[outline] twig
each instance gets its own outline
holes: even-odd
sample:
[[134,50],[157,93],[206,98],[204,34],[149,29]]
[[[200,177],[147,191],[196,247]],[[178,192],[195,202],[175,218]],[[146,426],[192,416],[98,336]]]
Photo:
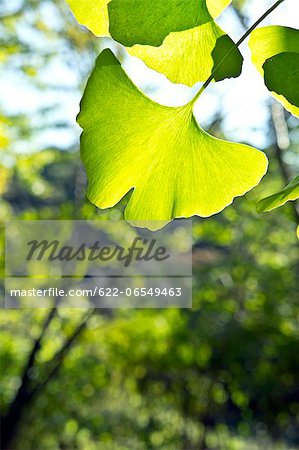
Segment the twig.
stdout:
[[288,184],[291,180],[287,165],[285,163],[283,157],[283,152],[289,148],[290,142],[289,138],[288,129],[285,118],[283,108],[276,101],[271,103],[271,117],[275,134],[276,139],[275,146],[275,151],[276,155],[279,165],[282,177],[283,177],[285,184]]
[[48,383],[58,371],[62,364],[66,355],[73,345],[76,339],[82,332],[86,327],[89,320],[96,310],[93,309],[86,314],[78,326],[65,342],[61,348],[56,354],[51,362],[52,367],[47,375],[43,381],[31,391],[30,396],[31,401],[37,394],[43,390]]
[[[275,134],[275,139],[274,148],[280,172],[285,184],[288,184],[292,178],[287,165],[284,161],[283,154],[285,150],[287,150],[290,144],[288,131],[288,127],[286,122],[283,108],[280,104],[275,101],[271,106],[271,115],[272,123]],[[299,212],[295,201],[291,203],[292,206],[294,218],[297,224],[299,224]]]
[[45,320],[38,338],[34,342],[26,364],[24,368],[20,386],[15,397],[11,403],[7,413],[3,416],[1,416],[1,427],[2,431],[1,440],[2,448],[6,449],[14,435],[15,430],[17,427],[22,415],[23,410],[30,400],[31,391],[30,390],[30,372],[34,365],[37,354],[41,347],[41,343],[47,330],[56,314],[56,309],[52,308]]

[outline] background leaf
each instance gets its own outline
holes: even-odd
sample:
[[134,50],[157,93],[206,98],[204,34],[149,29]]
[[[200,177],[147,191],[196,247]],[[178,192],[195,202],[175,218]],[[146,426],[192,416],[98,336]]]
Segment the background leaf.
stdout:
[[242,195],[257,185],[267,169],[267,159],[265,154],[249,146],[219,140],[206,133],[197,123],[193,115],[191,104],[176,108],[163,106],[153,102],[140,92],[127,77],[120,64],[111,51],[106,49],[98,57],[95,68],[88,82],[82,101],[78,122],[83,129],[81,140],[81,155],[86,168],[89,181],[88,196],[91,202],[102,208],[113,207],[125,194],[134,189],[127,206],[125,215],[128,220],[170,220],[176,217],[189,217],[195,215],[207,217],[220,211],[232,202],[234,197]]
[[[273,96],[282,103],[285,108],[294,115],[299,116],[298,95],[298,55],[292,59],[291,53],[299,54],[299,30],[292,28],[280,26],[268,26],[254,30],[251,35],[249,43],[252,54],[252,60],[255,65],[264,78],[267,86],[272,92]],[[295,100],[295,104],[287,99]],[[292,85],[292,79],[297,83]]]
[[282,190],[279,192],[265,198],[260,201],[257,206],[257,212],[260,213],[264,212],[268,212],[281,206],[282,206],[289,201],[293,201],[299,198],[299,176],[297,176]]

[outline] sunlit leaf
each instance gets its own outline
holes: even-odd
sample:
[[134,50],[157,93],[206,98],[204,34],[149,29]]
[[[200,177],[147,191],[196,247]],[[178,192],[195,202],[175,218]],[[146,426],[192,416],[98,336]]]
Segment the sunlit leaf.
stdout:
[[90,30],[97,36],[109,36],[109,27],[107,5],[110,0],[66,0],[70,7],[77,21],[81,24],[85,26]]
[[215,22],[209,12],[208,7],[217,15],[229,2],[211,2],[192,0],[142,0],[112,0],[108,6],[110,25],[110,33],[114,39],[127,46],[130,54],[143,60],[147,66],[166,75],[173,83],[182,83],[192,87],[196,82],[206,80],[211,74],[214,68],[219,66],[226,54],[230,51],[230,58],[221,67],[221,77],[216,78],[217,80],[229,77],[237,77],[241,74],[243,58],[233,42]]
[[213,18],[217,18],[222,12],[231,2],[233,0],[207,0],[207,5],[209,12]]
[[274,97],[281,102],[286,109],[294,115],[299,116],[298,86],[299,84],[299,30],[281,26],[269,26],[257,29],[252,33],[249,44],[252,52],[252,59],[257,68],[264,78],[266,85]]
[[185,31],[170,34],[164,41],[161,47],[157,47],[136,45],[128,50],[130,54],[143,60],[147,66],[159,72],[165,74],[173,83],[180,83],[191,86],[200,81],[205,81],[211,74],[214,69],[219,66],[226,54],[230,51],[229,58],[221,64],[221,76],[215,77],[217,81],[229,77],[238,77],[242,69],[243,58],[233,42],[214,22],[210,22],[201,26]]
[[201,1],[193,0],[122,0],[112,0],[108,6],[111,36],[116,40],[129,47],[138,44],[156,46],[160,46],[166,37],[172,32],[176,32],[188,30],[208,23],[213,20],[209,12],[206,4],[206,0]]
[[217,81],[229,77],[237,77],[241,74],[243,58],[233,42],[212,19],[218,16],[232,0],[204,0],[200,2],[196,0],[144,0],[73,0],[67,0],[78,22],[86,26],[97,36],[109,36],[108,6],[110,19],[110,31],[113,38],[129,48],[129,52],[143,60],[149,67],[166,75],[171,81],[192,86],[197,82],[206,80],[223,59],[224,55],[230,52],[230,56],[221,66],[218,77],[214,77]]
[[272,195],[263,199],[258,203],[257,208],[257,213],[267,212],[277,208],[283,205],[289,201],[293,201],[299,198],[299,176],[298,176],[290,182],[284,189],[279,192]]
[[[109,36],[109,30],[107,6],[110,0],[66,0],[70,7],[78,22],[85,26],[98,36]],[[232,0],[207,0],[207,5],[210,15],[215,18],[220,15],[223,10],[230,4]],[[138,6],[142,6],[142,15],[144,15],[145,7],[145,3],[138,0],[129,0],[130,4],[135,7]],[[168,0],[168,7],[172,8],[175,0]],[[193,2],[197,13],[199,10],[198,2]],[[175,31],[174,29],[170,29],[164,37],[171,31]],[[162,4],[165,2],[159,2]]]
[[83,129],[81,140],[81,155],[86,168],[89,182],[87,195],[90,201],[101,208],[108,208],[113,206],[132,189],[125,215],[128,220],[170,220],[176,217],[189,217],[195,215],[206,217],[218,212],[231,203],[234,197],[242,195],[258,184],[267,169],[267,159],[264,153],[248,146],[216,139],[204,131],[198,124],[193,115],[192,104],[177,108],[162,106],[152,101],[139,91],[126,75],[119,62],[110,50],[105,50],[98,57],[95,68],[88,82],[81,104],[78,122]]

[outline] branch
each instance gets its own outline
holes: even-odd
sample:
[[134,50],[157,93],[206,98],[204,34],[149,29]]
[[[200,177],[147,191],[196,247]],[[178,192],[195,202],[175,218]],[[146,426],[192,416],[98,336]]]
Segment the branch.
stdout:
[[[285,115],[283,107],[277,102],[273,102],[271,106],[271,115],[272,123],[275,134],[275,138],[274,148],[275,152],[281,175],[283,179],[285,184],[287,184],[291,181],[292,177],[289,171],[288,165],[285,162],[283,156],[284,151],[288,149],[290,144],[289,136],[288,131],[288,127],[285,119]],[[299,224],[299,212],[295,201],[291,203],[293,211],[294,218],[297,224]]]
[[238,7],[236,6],[238,5],[232,5],[233,10],[242,26],[244,30],[246,30],[248,26],[248,17],[245,17]]
[[285,184],[287,184],[291,181],[291,177],[289,173],[288,168],[284,161],[283,156],[283,152],[289,148],[290,142],[288,132],[288,128],[285,120],[284,111],[282,107],[276,102],[272,102],[271,107],[271,117],[276,139],[275,146],[275,151],[279,166],[281,174],[284,180]]
[[23,370],[23,374],[21,378],[21,383],[16,395],[9,407],[8,411],[5,416],[1,416],[1,445],[5,450],[14,436],[16,429],[21,418],[22,413],[30,398],[30,372],[34,365],[37,354],[41,347],[41,343],[47,330],[56,314],[56,309],[52,307],[44,322],[41,331],[38,337],[34,342],[26,364]]
[[[46,370],[48,373],[45,377],[38,385],[31,389],[29,385],[30,379],[26,382],[25,396],[20,397],[17,403],[15,399],[9,408],[9,412],[5,417],[1,417],[1,428],[2,432],[1,437],[1,450],[7,450],[11,449],[11,443],[16,435],[16,431],[21,420],[22,412],[30,405],[32,401],[47,385],[57,373],[63,363],[66,356],[74,344],[79,335],[84,331],[89,320],[97,309],[95,308],[86,313],[85,315],[73,332],[67,339],[60,349],[55,355],[49,365],[47,365]],[[52,309],[44,324],[40,337],[38,338],[39,344],[33,346],[40,348],[40,342],[55,314],[56,310]],[[101,313],[107,317],[112,318],[112,309],[106,308],[101,310]],[[34,360],[31,352],[29,360]],[[61,299],[57,299],[56,306],[59,301]],[[25,368],[29,367],[28,363]],[[32,363],[29,368],[33,367]],[[19,396],[19,391],[17,395]],[[34,353],[36,354],[37,350]]]
[[77,338],[85,329],[89,320],[94,313],[96,309],[93,309],[86,314],[78,326],[68,338],[59,351],[55,355],[51,362],[51,367],[48,373],[43,381],[31,391],[29,400],[31,401],[36,395],[44,389],[49,382],[56,374],[60,368],[64,361],[66,355],[72,347],[74,343]]

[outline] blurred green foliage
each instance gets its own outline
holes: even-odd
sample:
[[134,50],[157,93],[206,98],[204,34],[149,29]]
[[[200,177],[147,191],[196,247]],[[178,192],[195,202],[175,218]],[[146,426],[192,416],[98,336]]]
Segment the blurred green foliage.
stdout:
[[[258,198],[283,186],[273,125],[269,119],[269,129],[265,131],[269,139],[270,173],[258,188],[214,218],[194,220],[194,293],[192,310],[124,310],[95,312],[64,358],[58,370],[45,386],[39,384],[48,374],[57,352],[81,321],[84,311],[59,309],[51,321],[28,375],[30,386],[39,386],[36,395],[28,405],[16,430],[13,445],[14,450],[103,449],[214,449],[241,450],[298,448],[299,442],[299,313],[298,250],[292,206],[288,205],[272,214],[257,216],[254,206]],[[57,96],[47,96],[48,92],[68,90],[68,86],[56,84],[55,77],[47,81],[40,79],[41,68],[60,60],[78,74],[72,90],[79,93],[99,47],[90,34],[76,25],[63,1],[16,1],[1,5],[0,59],[7,74],[17,73],[20,81],[50,100],[29,114],[24,111],[13,112],[1,102],[0,133],[0,218],[2,222],[11,219],[75,219],[122,218],[122,205],[102,213],[85,200],[86,179],[79,157],[77,139],[78,131],[72,121],[63,122],[57,111]],[[36,310],[1,311],[1,356],[2,414],[7,412],[19,388],[25,365],[48,311]],[[298,158],[299,123],[287,116],[290,144],[283,157],[289,172]],[[65,145],[47,145],[47,138],[41,143],[36,137],[38,133],[69,128],[74,138]],[[223,136],[221,114],[212,125],[213,135]],[[1,275],[4,278],[3,232],[2,226],[0,255]],[[28,38],[31,32],[38,35],[32,42]]]

